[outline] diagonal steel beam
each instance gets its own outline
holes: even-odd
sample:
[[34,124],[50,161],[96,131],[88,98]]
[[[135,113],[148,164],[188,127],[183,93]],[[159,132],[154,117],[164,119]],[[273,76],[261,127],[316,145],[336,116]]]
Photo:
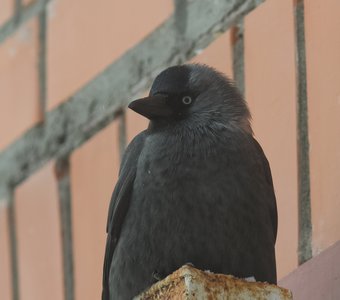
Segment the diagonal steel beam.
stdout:
[[[176,13],[133,48],[128,51],[84,87],[62,104],[46,114],[45,123],[36,125],[29,130],[20,138],[5,149],[0,155],[0,194],[8,185],[12,187],[17,185],[48,161],[54,158],[67,155],[112,121],[129,101],[147,88],[156,74],[167,66],[184,62],[193,57],[237,21],[265,0],[215,0],[207,2],[206,0],[187,1],[186,14],[180,14]],[[180,20],[182,26],[177,26]]]

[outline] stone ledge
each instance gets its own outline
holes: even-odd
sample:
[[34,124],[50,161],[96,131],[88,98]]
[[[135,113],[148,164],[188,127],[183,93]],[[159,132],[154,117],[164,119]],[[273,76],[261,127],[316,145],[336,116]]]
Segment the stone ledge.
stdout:
[[250,282],[243,279],[239,279],[230,275],[216,274],[206,271],[199,270],[187,265],[185,265],[161,281],[153,285],[149,290],[134,298],[134,300],[179,299],[187,300],[200,299],[198,300],[208,299],[249,300],[247,299],[268,300],[288,300],[293,299],[290,291],[272,284],[257,282]]

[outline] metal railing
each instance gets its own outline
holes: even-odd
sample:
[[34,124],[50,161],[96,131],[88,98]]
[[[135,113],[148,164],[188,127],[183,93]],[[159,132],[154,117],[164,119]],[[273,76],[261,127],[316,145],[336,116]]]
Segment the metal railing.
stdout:
[[[72,152],[114,120],[119,118],[119,147],[122,154],[126,144],[126,122],[124,110],[128,100],[135,97],[148,88],[155,75],[167,66],[182,63],[192,58],[225,31],[231,28],[234,79],[244,93],[244,58],[243,19],[245,15],[261,4],[265,0],[215,0],[209,3],[205,0],[175,0],[175,11],[170,17],[143,40],[110,65],[100,74],[55,109],[46,112],[46,8],[49,0],[37,0],[27,7],[22,7],[20,0],[14,0],[16,4],[16,14],[0,28],[0,43],[13,34],[22,24],[35,17],[39,17],[39,69],[41,122],[28,130],[17,140],[7,147],[0,155],[0,198],[7,200],[9,211],[9,230],[11,254],[13,300],[20,300],[18,268],[17,261],[15,212],[13,191],[20,183],[52,159],[56,161],[55,169],[58,186],[62,232],[65,300],[74,300],[74,290],[71,205],[69,158]],[[292,0],[295,4],[296,66],[297,80],[298,134],[299,224],[299,263],[303,262],[311,257],[311,229],[308,131],[307,112],[306,75],[304,29],[304,5],[302,0]]]

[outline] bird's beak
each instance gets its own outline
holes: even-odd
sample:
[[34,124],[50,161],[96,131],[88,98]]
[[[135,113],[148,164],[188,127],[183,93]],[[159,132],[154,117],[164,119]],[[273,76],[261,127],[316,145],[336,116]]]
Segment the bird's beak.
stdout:
[[168,117],[172,115],[173,113],[172,109],[171,108],[167,103],[166,101],[167,97],[166,96],[158,95],[153,95],[155,96],[150,96],[136,100],[130,103],[128,107],[134,111],[142,115],[151,120],[164,117]]

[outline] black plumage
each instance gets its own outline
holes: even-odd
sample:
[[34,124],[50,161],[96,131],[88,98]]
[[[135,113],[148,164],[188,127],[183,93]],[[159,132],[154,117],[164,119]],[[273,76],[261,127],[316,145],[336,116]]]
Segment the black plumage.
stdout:
[[277,218],[276,203],[271,174],[268,162],[260,146],[254,138],[249,121],[250,115],[246,104],[235,87],[226,77],[209,67],[201,65],[182,65],[166,69],[154,81],[149,97],[132,102],[129,107],[151,120],[148,129],[137,135],[127,148],[120,169],[119,178],[113,193],[109,210],[103,280],[103,300],[114,299],[131,299],[159,279],[171,273],[187,262],[200,269],[243,277],[255,276],[256,280],[276,283],[275,244],[277,229]]

